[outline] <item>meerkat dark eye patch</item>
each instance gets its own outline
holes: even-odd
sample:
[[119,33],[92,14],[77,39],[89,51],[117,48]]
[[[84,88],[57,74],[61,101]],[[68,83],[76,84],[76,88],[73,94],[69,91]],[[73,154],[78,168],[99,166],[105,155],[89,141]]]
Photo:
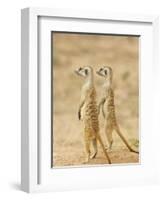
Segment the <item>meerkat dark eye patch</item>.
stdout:
[[88,75],[88,71],[89,70],[85,69],[85,74]]
[[80,71],[83,69],[80,67],[79,70]]
[[107,70],[104,70],[105,75],[107,75]]

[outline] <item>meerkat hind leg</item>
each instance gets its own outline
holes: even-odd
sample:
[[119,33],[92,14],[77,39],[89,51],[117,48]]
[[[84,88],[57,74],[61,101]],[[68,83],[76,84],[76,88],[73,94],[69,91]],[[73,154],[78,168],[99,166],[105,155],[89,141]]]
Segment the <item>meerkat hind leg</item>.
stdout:
[[110,147],[105,148],[110,151],[112,150],[113,140],[112,134],[113,132],[113,128],[110,126],[106,128],[105,131],[105,135],[106,135],[109,146]]
[[95,139],[93,139],[92,142],[93,149],[94,151],[92,155],[89,157],[92,159],[96,157],[97,153],[97,140]]
[[89,139],[85,139],[85,145],[86,157],[84,163],[88,163],[90,158],[90,140]]

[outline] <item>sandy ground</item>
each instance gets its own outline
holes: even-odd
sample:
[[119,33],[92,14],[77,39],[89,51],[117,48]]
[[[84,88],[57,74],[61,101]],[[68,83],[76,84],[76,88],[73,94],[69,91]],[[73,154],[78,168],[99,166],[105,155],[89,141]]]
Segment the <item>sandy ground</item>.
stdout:
[[[63,34],[55,33],[53,35],[53,166],[55,167],[64,166],[83,165],[85,157],[83,139],[83,122],[78,120],[77,113],[80,96],[80,91],[82,86],[83,80],[78,78],[74,73],[74,69],[81,66],[90,65],[96,70],[101,66],[106,65],[112,67],[114,75],[113,79],[115,92],[115,100],[117,119],[123,133],[133,148],[138,150],[139,146],[139,134],[138,121],[139,109],[138,104],[139,100],[138,79],[138,37],[107,36],[91,35]],[[112,163],[137,163],[139,159],[139,155],[128,151],[128,150],[114,131],[114,142],[112,152],[109,153]],[[89,164],[107,164],[105,157],[99,144],[99,148],[97,157],[89,162]],[[95,83],[97,91],[97,101],[99,102],[101,91],[102,78],[95,76]],[[102,115],[99,116],[101,132],[100,133],[106,146],[107,143],[103,130],[104,122]]]

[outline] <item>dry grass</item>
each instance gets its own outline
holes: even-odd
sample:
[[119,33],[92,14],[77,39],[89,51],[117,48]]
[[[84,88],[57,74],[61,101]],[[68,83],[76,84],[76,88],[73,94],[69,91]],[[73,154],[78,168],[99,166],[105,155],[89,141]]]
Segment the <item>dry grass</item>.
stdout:
[[[79,79],[73,72],[76,67],[88,65],[92,66],[96,71],[99,66],[107,65],[112,67],[114,74],[113,80],[115,91],[115,101],[117,118],[123,133],[134,148],[138,148],[139,145],[138,140],[139,136],[138,127],[138,102],[139,98],[138,73],[138,37],[90,35],[54,33],[53,36],[53,89],[54,87],[53,102],[54,108],[53,113],[54,119],[53,123],[54,127],[53,132],[54,139],[53,146],[53,166],[60,166],[81,165],[84,160],[83,131],[83,126],[82,122],[78,120],[77,115],[78,106],[80,97],[80,93],[83,80]],[[138,155],[135,154],[128,151],[122,142],[114,132],[114,138],[113,151],[109,154],[113,163],[133,163],[138,162]],[[96,159],[92,160],[89,164],[102,164],[107,162],[99,146],[99,152]],[[99,76],[95,76],[95,81],[99,102],[100,95],[100,91],[102,80]],[[103,131],[103,119],[100,115],[100,120],[101,134],[105,143],[106,143]]]

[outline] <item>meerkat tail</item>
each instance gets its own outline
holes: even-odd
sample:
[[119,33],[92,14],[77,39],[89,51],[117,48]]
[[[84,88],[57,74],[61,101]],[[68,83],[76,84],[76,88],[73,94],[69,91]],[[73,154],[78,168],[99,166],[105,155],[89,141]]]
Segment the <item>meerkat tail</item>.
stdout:
[[115,129],[117,133],[120,137],[127,147],[131,152],[138,153],[139,155],[139,151],[134,150],[128,143],[127,141],[121,132],[119,128],[120,127],[115,127]]
[[105,155],[107,159],[109,164],[111,164],[111,161],[109,156],[107,152],[106,151],[105,147],[100,136],[98,134],[97,139],[99,142],[102,148]]

